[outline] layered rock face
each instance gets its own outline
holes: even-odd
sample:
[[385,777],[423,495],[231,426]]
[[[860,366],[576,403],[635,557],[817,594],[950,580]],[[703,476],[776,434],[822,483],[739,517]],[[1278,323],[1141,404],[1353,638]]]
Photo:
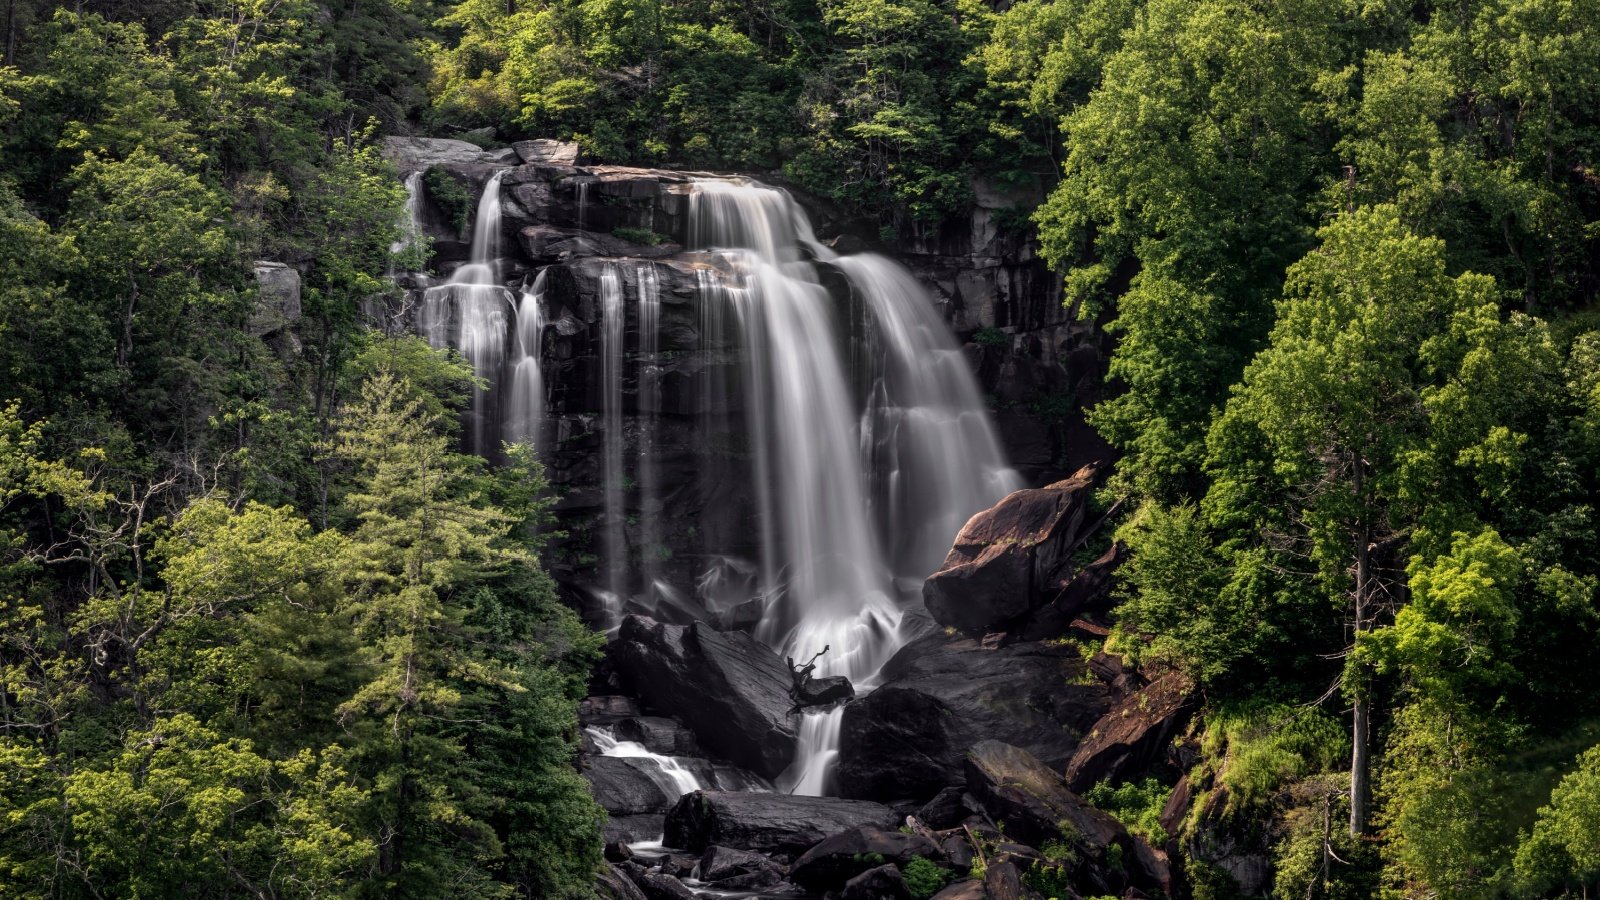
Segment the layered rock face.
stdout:
[[[519,292],[539,291],[544,315],[537,348],[543,395],[542,456],[561,494],[560,521],[568,536],[546,556],[560,582],[646,596],[648,601],[632,609],[599,610],[595,596],[581,596],[595,619],[631,610],[681,624],[708,614],[690,600],[709,578],[726,599],[710,612],[723,615],[755,594],[759,574],[740,561],[758,557],[761,531],[750,469],[748,388],[741,324],[730,309],[706,302],[707,280],[727,280],[726,261],[709,252],[690,215],[693,173],[581,164],[575,147],[548,141],[521,142],[511,149],[487,152],[463,141],[392,137],[385,148],[404,175],[417,174],[417,218],[431,243],[433,272],[406,280],[418,291],[404,308],[390,311],[395,328],[412,328],[426,288],[445,282],[470,256],[473,204],[492,175],[501,173],[498,283],[509,286],[508,306]],[[1078,457],[1103,457],[1103,446],[1079,430],[1065,396],[1086,400],[1098,387],[1103,350],[1098,330],[1061,308],[1056,284],[1021,233],[1004,225],[1033,195],[977,185],[973,215],[935,231],[907,225],[884,249],[911,268],[958,334],[979,339],[966,346],[1012,458],[1029,481],[1054,480]],[[860,247],[859,227],[824,204],[795,193],[826,244]],[[606,469],[605,444],[612,426],[621,431],[625,463],[646,453],[653,462],[652,484],[628,470],[616,485]],[[629,360],[616,384],[607,382],[606,305],[609,296],[621,304],[620,350]],[[628,508],[617,541],[596,526],[609,489],[621,492]],[[826,268],[820,275],[843,303],[842,319],[859,322],[867,316],[840,273]],[[501,395],[476,413],[475,432],[494,435],[509,429]],[[611,585],[605,565],[631,573],[623,591]],[[867,393],[866,372],[850,388]],[[620,412],[608,420],[608,395]],[[648,368],[632,363],[648,352]]]

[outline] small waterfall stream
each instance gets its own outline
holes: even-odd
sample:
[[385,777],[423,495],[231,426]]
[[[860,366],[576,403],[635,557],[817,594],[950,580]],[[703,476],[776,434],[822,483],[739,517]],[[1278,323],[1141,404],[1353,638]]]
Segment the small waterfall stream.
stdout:
[[[475,375],[493,385],[499,383],[506,356],[508,325],[514,302],[509,290],[499,280],[501,217],[500,183],[505,174],[503,169],[489,178],[478,205],[474,225],[469,263],[458,268],[445,285],[427,289],[417,327],[433,347],[456,347],[472,366]],[[491,388],[475,388],[465,430],[467,450],[491,458],[499,453],[499,431],[495,423],[500,412],[490,394]]]
[[[688,184],[688,233],[695,255],[696,318],[703,366],[695,378],[709,401],[695,421],[703,449],[742,428],[737,453],[702,452],[701,485],[738,481],[750,486],[760,559],[748,560],[708,543],[693,585],[673,586],[664,578],[659,439],[663,410],[662,295],[655,261],[599,260],[594,330],[599,362],[600,463],[599,578],[609,628],[635,597],[689,611],[688,588],[714,610],[758,595],[764,611],[753,633],[780,654],[802,662],[827,647],[814,674],[848,676],[859,690],[871,690],[881,667],[905,642],[900,619],[966,519],[1020,485],[1001,451],[969,365],[926,293],[908,271],[872,253],[841,256],[816,240],[806,216],[787,193],[745,179],[704,177]],[[444,285],[428,290],[418,327],[434,346],[455,346],[491,383],[508,385],[502,409],[475,391],[466,444],[477,453],[494,454],[492,439],[539,440],[545,394],[540,343],[545,322],[546,269],[518,299],[498,281],[501,171],[490,178],[479,204],[470,260]],[[803,714],[797,757],[778,787],[803,795],[830,793],[843,710]],[[670,759],[590,729],[605,755],[650,756],[674,790],[692,790],[693,776]],[[590,202],[588,179],[575,183],[580,229]],[[637,343],[628,348],[630,326],[637,327]],[[738,369],[722,364],[731,351]]]
[[603,441],[604,563],[607,579],[607,603],[613,612],[606,626],[614,626],[627,589],[627,571],[628,553],[625,541],[624,480],[623,461],[625,438],[623,431],[623,366],[625,327],[621,276],[615,266],[608,264],[600,277],[602,390]]
[[603,756],[610,757],[632,758],[647,760],[649,764],[642,768],[646,773],[669,798],[675,800],[684,794],[705,788],[696,776],[673,757],[652,752],[641,743],[617,740],[611,729],[591,725],[585,730]]

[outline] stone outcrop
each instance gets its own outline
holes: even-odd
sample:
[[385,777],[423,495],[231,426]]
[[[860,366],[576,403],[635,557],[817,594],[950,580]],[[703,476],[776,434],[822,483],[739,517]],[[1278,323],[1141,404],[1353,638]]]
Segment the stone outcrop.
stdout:
[[297,270],[281,262],[255,261],[254,276],[257,283],[257,292],[247,329],[253,337],[262,337],[280,331],[297,323],[302,316],[301,277]]
[[902,867],[918,857],[936,861],[942,856],[939,846],[927,837],[866,825],[831,835],[809,849],[795,861],[791,869],[791,878],[797,884],[818,891],[836,888],[875,865],[887,862]]
[[666,817],[665,844],[698,853],[713,845],[764,853],[782,853],[799,855],[830,835],[868,824],[887,829],[895,827],[898,817],[890,808],[870,802],[782,794],[700,791],[684,795]]
[[993,507],[973,516],[963,527],[941,568],[926,580],[922,594],[930,614],[939,624],[980,633],[1019,619],[1053,599],[1050,590],[1081,541],[1089,521],[1090,496],[1098,481],[1096,469],[1086,467],[1070,478],[1042,488],[1015,491]]
[[1000,739],[1031,751],[1053,766],[1065,766],[1080,739],[1112,704],[1109,689],[1093,677],[1075,648],[1061,643],[1026,642],[991,646],[970,638],[934,632],[904,646],[883,669],[881,687],[844,708],[838,778],[843,795],[885,801],[926,801],[948,785],[962,783],[965,750],[983,739]]
[[1026,751],[995,741],[983,741],[973,746],[967,756],[967,787],[995,820],[1005,820],[1008,833],[1036,847],[1062,842],[1075,849],[1075,861],[1070,868],[1073,880],[1096,893],[1118,892],[1127,885],[1143,889],[1165,890],[1171,883],[1165,865],[1145,848],[1143,853],[1117,819],[1089,805],[1071,791],[1056,773]]
[[789,715],[790,671],[773,652],[749,636],[738,632],[718,632],[701,622],[687,626],[666,625],[645,617],[633,616],[625,618],[609,651],[626,684],[651,709],[671,713],[694,731],[701,746],[768,779],[780,775],[793,759],[796,742],[795,726]]
[[475,144],[460,140],[436,138],[390,136],[383,139],[382,152],[400,171],[402,176],[436,167],[455,167],[467,165],[502,165],[511,162],[515,155],[507,151],[487,151]]
[[1099,720],[1081,742],[1065,770],[1067,783],[1072,790],[1082,792],[1100,781],[1120,781],[1130,774],[1147,771],[1162,760],[1175,737],[1187,723],[1195,707],[1189,683],[1178,673],[1168,673],[1121,700]]
[[768,887],[782,882],[786,873],[783,867],[764,856],[756,853],[714,845],[706,848],[699,861],[699,879],[722,890],[748,890]]
[[577,166],[581,160],[581,149],[577,143],[543,139],[514,142],[512,148],[523,163],[533,165]]

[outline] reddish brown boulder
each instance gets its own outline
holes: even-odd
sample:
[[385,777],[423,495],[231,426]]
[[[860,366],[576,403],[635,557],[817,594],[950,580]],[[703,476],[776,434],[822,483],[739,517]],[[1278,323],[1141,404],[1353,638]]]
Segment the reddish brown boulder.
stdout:
[[967,758],[967,787],[993,819],[1006,821],[1006,833],[1039,848],[1053,842],[1071,845],[1075,860],[1070,873],[1074,885],[1090,894],[1118,893],[1125,887],[1160,890],[1171,881],[1165,862],[1137,846],[1137,842],[1115,818],[1091,806],[1073,793],[1056,773],[1026,751],[995,741],[984,741],[972,747]]
[[1115,573],[1128,554],[1124,544],[1114,543],[1102,556],[1080,570],[1066,573],[1049,594],[1047,602],[1031,614],[1022,629],[1021,635],[1024,640],[1044,640],[1059,637],[1070,632],[1081,615],[1090,612],[1103,612],[1114,606],[1113,593],[1116,586]]
[[1086,466],[1072,477],[1043,488],[1015,491],[991,508],[973,516],[962,529],[942,566],[924,583],[923,596],[930,614],[940,624],[978,633],[1019,618],[1051,599],[1045,594],[1081,538],[1088,511],[1091,492],[1099,481],[1096,469]]
[[1102,780],[1118,781],[1133,773],[1146,770],[1160,760],[1176,734],[1184,727],[1195,708],[1189,681],[1177,673],[1168,673],[1119,701],[1081,741],[1066,768],[1066,779],[1070,789],[1081,793]]

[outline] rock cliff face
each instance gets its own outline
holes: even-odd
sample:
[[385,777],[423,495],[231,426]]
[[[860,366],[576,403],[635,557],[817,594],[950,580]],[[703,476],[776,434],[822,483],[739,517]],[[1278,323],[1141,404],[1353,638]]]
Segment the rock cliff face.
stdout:
[[[634,298],[647,287],[659,296],[656,361],[649,384],[629,371],[623,374],[620,426],[630,458],[649,449],[656,479],[647,498],[635,483],[623,486],[629,508],[621,533],[625,559],[609,562],[645,576],[632,590],[652,596],[647,606],[607,613],[641,612],[682,624],[704,615],[682,602],[709,573],[725,586],[730,605],[753,595],[752,574],[734,560],[754,558],[760,533],[747,480],[727,476],[748,462],[737,323],[701,301],[708,270],[721,265],[694,231],[689,213],[692,173],[610,166],[578,166],[576,148],[551,142],[524,142],[509,150],[485,151],[461,141],[393,137],[385,149],[404,175],[427,173],[415,181],[417,218],[432,247],[431,272],[404,279],[415,291],[405,306],[387,311],[392,328],[411,328],[423,307],[422,291],[446,280],[468,260],[475,199],[493,174],[502,173],[499,283],[531,290],[538,271],[547,315],[540,348],[545,397],[544,456],[551,479],[562,490],[561,523],[568,536],[547,557],[556,577],[567,586],[605,584],[599,558],[613,556],[595,525],[607,487],[602,448],[607,426],[603,312],[608,279],[625,300],[623,352],[637,353],[645,340]],[[910,268],[927,287],[945,318],[964,339],[1014,466],[1032,483],[1049,483],[1106,450],[1082,425],[1080,407],[1097,396],[1105,343],[1096,328],[1061,308],[1057,284],[1022,233],[1009,225],[1038,190],[1006,191],[979,183],[971,216],[931,229],[911,228],[880,248]],[[823,242],[846,249],[861,246],[860,228],[823,203],[796,193]],[[485,430],[493,434],[505,424],[491,403]],[[580,596],[597,622],[602,613],[593,594]],[[839,273],[827,273],[841,297],[851,293]]]

